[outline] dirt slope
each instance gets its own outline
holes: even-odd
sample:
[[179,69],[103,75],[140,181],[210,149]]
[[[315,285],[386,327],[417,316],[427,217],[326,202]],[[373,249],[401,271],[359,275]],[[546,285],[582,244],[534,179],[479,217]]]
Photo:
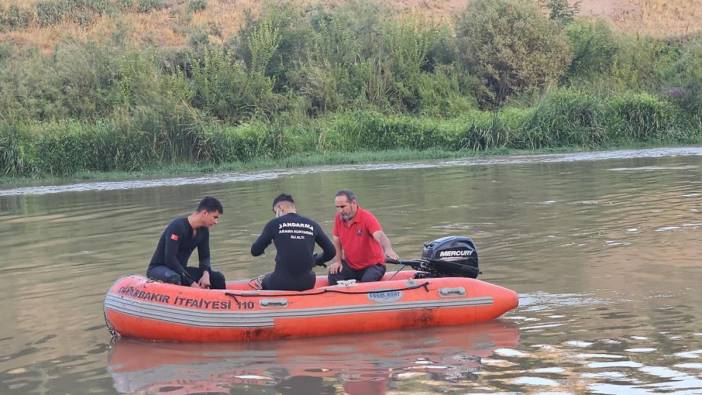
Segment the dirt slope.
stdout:
[[[66,22],[43,28],[34,25],[22,30],[0,33],[0,42],[7,42],[24,47],[37,47],[49,53],[56,43],[62,40],[100,40],[117,34],[138,45],[183,46],[194,28],[209,32],[211,41],[224,40],[237,31],[243,20],[245,10],[258,11],[262,1],[256,0],[208,0],[205,10],[193,13],[188,11],[188,0],[169,0],[165,9],[145,13],[131,12],[117,16],[99,18],[87,26]],[[683,36],[702,31],[702,0],[580,0],[580,16],[602,18],[610,22],[616,29],[636,34],[646,34],[660,37]],[[385,0],[386,4],[397,7],[403,12],[418,12],[441,18],[450,18],[460,12],[469,4],[470,0]],[[31,8],[38,0],[0,0],[3,10],[14,4],[23,8]],[[342,3],[346,0],[320,0],[332,5]],[[314,3],[314,0],[298,0],[298,3]],[[543,2],[547,0],[532,0]]]

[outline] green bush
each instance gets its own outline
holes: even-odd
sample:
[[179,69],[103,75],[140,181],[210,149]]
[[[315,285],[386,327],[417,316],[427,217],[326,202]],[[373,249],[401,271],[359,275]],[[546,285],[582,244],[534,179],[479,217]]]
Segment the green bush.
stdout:
[[213,125],[206,128],[204,141],[206,144],[201,149],[202,155],[214,163],[221,163],[241,161],[247,161],[257,157],[263,150],[261,149],[263,142],[261,131],[261,124],[257,123],[253,125],[249,124],[242,124],[238,126],[227,126],[221,127]]
[[39,135],[35,143],[37,167],[41,173],[53,175],[68,175],[85,168],[85,142],[91,135],[88,131],[75,124],[62,122],[54,125],[45,125],[48,129]]
[[456,117],[477,107],[476,99],[471,94],[472,87],[479,83],[472,76],[460,73],[454,66],[436,66],[433,73],[421,73],[417,76],[416,83],[416,94],[419,105],[415,112],[422,115],[438,117]]
[[273,92],[273,80],[260,72],[249,72],[246,67],[220,48],[210,48],[205,51],[202,58],[193,60],[192,65],[193,102],[194,106],[211,114],[220,119],[235,123],[244,122],[258,116],[269,119],[287,104],[285,98]]
[[118,7],[109,0],[41,0],[35,4],[36,20],[40,26],[50,26],[66,20],[83,25],[87,25],[93,22],[96,17],[115,12]]
[[471,133],[469,136],[473,149],[485,149],[509,147],[519,147],[518,140],[520,128],[527,122],[528,118],[531,113],[532,109],[506,108],[496,112],[484,112],[475,117],[475,122],[472,123]]
[[580,8],[580,0],[573,2],[570,0],[547,0],[546,5],[549,11],[549,17],[560,24],[565,25],[572,23]]
[[256,121],[249,123],[245,123],[235,127],[229,126],[209,126],[205,128],[200,151],[200,161],[216,163],[222,163],[240,161],[244,162],[256,159],[279,159],[288,157],[295,154],[315,151],[316,133],[307,127],[295,126],[281,127]]
[[237,36],[229,44],[236,56],[245,62],[249,74],[262,73],[273,82],[273,92],[280,94],[291,92],[305,101],[308,115],[318,116],[350,105],[357,108],[372,108],[383,112],[436,113],[436,99],[465,107],[465,101],[457,99],[461,72],[434,85],[432,78],[444,79],[447,70],[457,70],[449,63],[455,60],[455,50],[449,29],[418,18],[397,21],[381,17],[389,12],[379,3],[368,2],[348,4],[332,9],[314,8],[305,12],[287,2],[268,8],[260,17],[248,19]]
[[9,43],[0,43],[0,68],[3,68],[5,62],[10,60],[13,55],[14,51],[14,46],[13,46]]
[[2,122],[0,125],[0,175],[13,177],[34,174],[36,170],[32,161],[30,138],[26,126]]
[[66,5],[55,0],[44,0],[36,3],[35,6],[35,10],[38,24],[41,26],[48,26],[57,24],[63,19],[68,10]]
[[385,116],[379,113],[366,111],[360,111],[340,115],[332,118],[326,131],[320,138],[320,151],[345,151],[352,152],[358,150],[370,151],[403,148],[417,150],[436,148],[453,150],[494,148],[507,146],[517,129],[517,124],[495,113],[473,111],[459,118],[447,120],[432,118],[417,118],[403,115]]
[[622,36],[619,40],[619,49],[616,53],[611,71],[611,81],[619,85],[611,87],[623,91],[644,91],[652,93],[658,93],[664,85],[667,70],[671,69],[681,56],[681,43],[671,40],[662,40],[644,36],[638,37]]
[[586,93],[569,89],[552,91],[534,108],[533,113],[529,120],[524,126],[521,134],[524,147],[533,149],[547,147],[569,146],[573,145],[577,146],[596,147],[605,141],[605,135],[603,121],[603,112],[602,99]]
[[0,31],[8,31],[24,29],[28,28],[34,19],[34,16],[31,10],[27,8],[21,8],[13,4],[8,8],[0,7]]
[[157,11],[165,8],[167,4],[165,0],[138,0],[137,10],[142,13],[148,13],[152,11]]
[[288,85],[289,73],[295,69],[309,55],[309,43],[311,39],[309,22],[302,8],[296,6],[290,0],[280,2],[267,2],[260,17],[254,18],[249,14],[237,35],[230,40],[228,46],[238,59],[243,60],[248,72],[262,74],[276,83],[275,87],[277,91]]
[[36,121],[51,119],[63,119],[68,115],[61,105],[61,86],[57,82],[55,73],[52,74],[51,61],[36,53],[31,53],[21,57],[17,56],[11,61],[6,61],[4,67],[0,68],[0,118],[11,122]]
[[567,80],[599,78],[609,73],[613,65],[614,57],[618,50],[618,44],[610,27],[605,22],[600,20],[592,22],[583,20],[569,24],[566,28],[566,32],[570,41],[573,52],[573,56],[565,76]]
[[548,85],[557,81],[570,61],[571,55],[566,36],[556,23],[547,19],[533,3],[516,0],[477,0],[472,2],[457,22],[457,36],[459,52],[463,65],[484,81],[485,91],[481,92],[479,99],[482,104],[491,106],[500,105],[512,95],[541,89]]
[[434,130],[426,127],[423,123],[410,117],[396,116],[385,116],[376,112],[363,111],[344,114],[332,120],[329,133],[325,137],[324,149],[333,151],[380,150],[399,148],[407,148],[420,149],[427,148],[433,145],[432,140]]
[[691,40],[682,53],[680,57],[673,65],[666,78],[668,89],[666,93],[676,101],[687,113],[690,118],[698,121],[702,120],[702,35],[698,35],[695,39]]
[[205,10],[207,7],[207,0],[189,0],[188,5],[188,10],[191,12],[197,12]]
[[656,139],[666,138],[668,133],[676,129],[676,121],[681,118],[672,104],[645,93],[630,93],[615,97],[607,103],[605,118],[605,124],[611,136],[615,139],[622,141],[649,141]]

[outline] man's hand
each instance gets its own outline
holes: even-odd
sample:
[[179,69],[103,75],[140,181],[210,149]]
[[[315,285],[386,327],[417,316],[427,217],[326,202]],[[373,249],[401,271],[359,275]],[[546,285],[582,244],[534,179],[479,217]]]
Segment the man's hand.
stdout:
[[342,265],[340,261],[336,261],[330,265],[329,268],[329,273],[331,274],[335,274],[340,272],[342,268]]
[[203,271],[203,274],[198,282],[199,287],[204,289],[208,289],[211,287],[210,280],[210,276],[208,271]]
[[190,286],[194,288],[200,289],[201,288],[202,288],[199,284],[198,282],[192,282]]
[[393,259],[394,260],[398,260],[400,259],[398,255],[392,248],[387,248],[389,249],[385,250],[385,255],[389,258]]

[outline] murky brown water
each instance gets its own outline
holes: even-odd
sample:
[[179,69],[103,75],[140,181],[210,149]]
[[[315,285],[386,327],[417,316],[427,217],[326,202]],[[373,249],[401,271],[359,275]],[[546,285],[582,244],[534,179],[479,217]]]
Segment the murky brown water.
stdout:
[[[437,162],[379,166],[349,166],[175,180],[0,189],[0,394],[111,393],[381,394],[386,393],[599,393],[603,394],[702,393],[702,315],[700,283],[702,279],[702,148],[679,149]],[[270,200],[282,190],[294,194],[300,212],[331,228],[333,192],[343,187],[356,190],[363,205],[377,214],[402,258],[418,257],[423,242],[451,234],[472,236],[478,245],[483,279],[519,291],[520,308],[496,322],[478,326],[390,332],[369,336],[346,336],[248,344],[203,345],[152,344],[123,340],[111,345],[102,315],[102,298],[113,281],[125,273],[143,273],[162,228],[173,217],[188,213],[203,195],[219,196],[226,208],[221,222],[212,232],[213,263],[231,278],[249,277],[272,270],[272,255],[253,259],[248,253],[250,244],[270,216]]]

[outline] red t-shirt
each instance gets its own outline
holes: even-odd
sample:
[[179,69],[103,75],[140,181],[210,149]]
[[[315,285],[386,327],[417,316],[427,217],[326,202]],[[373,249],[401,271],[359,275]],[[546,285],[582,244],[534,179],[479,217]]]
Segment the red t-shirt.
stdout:
[[373,232],[382,231],[381,225],[372,213],[363,209],[359,206],[353,219],[347,222],[343,221],[339,213],[336,214],[335,221],[333,228],[333,235],[339,238],[343,252],[343,256],[351,268],[360,270],[378,263],[384,264],[385,256],[382,248],[379,242],[373,236]]

